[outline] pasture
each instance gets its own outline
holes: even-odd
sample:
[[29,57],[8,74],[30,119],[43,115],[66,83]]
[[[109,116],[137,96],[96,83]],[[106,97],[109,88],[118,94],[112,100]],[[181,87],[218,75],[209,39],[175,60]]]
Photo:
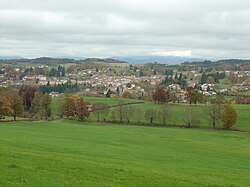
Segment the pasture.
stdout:
[[[233,106],[237,112],[238,116],[238,118],[237,122],[233,128],[238,129],[250,131],[250,105],[240,105],[234,104]],[[167,120],[168,124],[171,125],[175,124],[180,125],[184,125],[184,119],[185,111],[190,107],[189,104],[173,104],[172,107],[172,112],[173,114],[171,119]],[[105,103],[109,105],[114,105],[118,104],[121,99],[123,103],[140,102],[143,100],[128,99],[110,98],[90,97],[86,97],[84,98],[92,104],[99,103]],[[158,104],[151,102],[146,102],[142,104],[138,104],[134,105],[136,108],[141,109],[142,113],[138,114],[136,121],[140,121],[145,123],[149,122],[145,120],[145,116],[144,114],[146,110],[150,109],[154,109],[158,111],[162,108],[162,104]],[[199,117],[200,122],[199,126],[207,128],[211,127],[211,122],[209,118],[205,113],[205,107],[207,107],[203,104],[198,104],[197,106],[193,105],[191,106],[194,111],[196,112]],[[59,117],[55,114],[59,112],[58,111],[59,106],[62,101],[60,98],[53,98],[52,103],[52,113],[55,118]],[[88,120],[92,122],[97,120],[96,119],[95,114],[93,113]],[[155,119],[155,123],[161,124],[162,123],[159,119]],[[222,128],[222,124],[220,121],[217,125],[217,127]],[[114,111],[114,108],[112,108],[110,113],[110,115],[113,109]]]
[[188,187],[203,186],[244,186],[248,187],[250,184],[250,179],[249,175],[250,171],[250,138],[249,133],[246,133],[192,129],[162,128],[113,125],[102,125],[85,123],[78,123],[70,121],[56,121],[52,122],[38,122],[0,123],[0,174],[0,186],[121,186],[184,186]]

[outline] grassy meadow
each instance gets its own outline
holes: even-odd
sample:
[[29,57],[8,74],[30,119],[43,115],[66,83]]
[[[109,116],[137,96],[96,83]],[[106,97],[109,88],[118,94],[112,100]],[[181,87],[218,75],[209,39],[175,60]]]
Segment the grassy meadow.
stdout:
[[[238,116],[238,118],[237,122],[233,128],[238,129],[250,131],[250,105],[240,105],[234,104],[233,106],[237,112]],[[173,114],[172,118],[168,120],[168,124],[172,125],[175,124],[180,125],[184,125],[184,119],[185,110],[189,107],[191,107],[187,104],[173,104],[172,107]],[[123,103],[140,102],[143,100],[128,99],[110,98],[86,97],[84,98],[92,104],[97,103],[105,103],[109,105],[115,105],[119,103],[119,100],[122,100]],[[144,114],[146,110],[151,109],[160,110],[162,106],[162,104],[158,104],[151,102],[146,102],[142,104],[139,104],[133,105],[137,108],[141,109],[142,113],[138,114],[137,120],[142,121],[140,122],[148,123],[149,122],[145,120],[145,116]],[[205,108],[204,104],[200,105],[198,104],[197,106],[193,105],[191,106],[196,113],[200,116],[199,121],[200,119],[200,123],[199,126],[204,127],[211,127],[211,122],[208,116],[204,113]],[[62,103],[62,99],[60,98],[53,98],[52,103],[52,113],[55,118],[58,118],[57,114],[60,103]],[[88,121],[96,121],[96,119],[95,114],[91,115]],[[222,128],[222,123],[218,123],[216,127]],[[163,123],[157,119],[156,118],[155,123]],[[110,111],[114,110],[114,108],[110,110]]]
[[56,121],[52,122],[38,122],[0,123],[0,174],[0,186],[97,186],[184,186],[188,187],[203,186],[250,186],[250,151],[249,147],[250,143],[250,137],[248,133],[192,129],[163,128],[111,125],[102,125],[85,123],[78,123],[70,121]]

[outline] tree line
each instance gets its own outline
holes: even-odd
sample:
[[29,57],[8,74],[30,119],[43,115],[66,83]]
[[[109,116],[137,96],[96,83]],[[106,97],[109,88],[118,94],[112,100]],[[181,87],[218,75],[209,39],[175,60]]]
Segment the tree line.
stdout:
[[[151,125],[170,125],[171,119],[175,116],[175,112],[173,110],[173,105],[166,103],[167,93],[166,94],[162,88],[154,92],[160,92],[159,96],[165,95],[164,98],[157,98],[158,103],[161,103],[160,110],[150,109],[145,109],[143,110],[135,106],[125,104],[122,100],[111,110],[107,104],[101,103],[89,104],[82,96],[70,94],[64,96],[64,100],[60,102],[59,109],[59,114],[62,118],[65,117],[82,121],[89,117],[91,113],[95,116],[97,121],[117,123],[133,123]],[[49,94],[43,94],[39,92],[39,88],[35,85],[24,85],[18,90],[7,88],[0,88],[0,119],[6,118],[4,116],[12,116],[14,121],[18,117],[22,117],[34,119],[49,119],[51,116],[51,105],[52,99]],[[216,128],[219,122],[222,121],[224,129],[230,129],[237,121],[237,113],[231,105],[225,105],[222,97],[219,94],[210,105],[206,106],[204,112],[209,118],[213,127]],[[194,107],[186,107],[183,117],[183,121],[187,127],[195,127],[199,125],[200,121],[200,117],[194,109]],[[145,119],[142,122],[141,119]]]
[[47,93],[56,92],[60,93],[69,92],[76,92],[80,90],[80,88],[78,84],[65,83],[64,85],[64,83],[55,85],[51,85],[48,81],[48,84],[46,85],[41,85],[40,88],[40,92],[44,94]]
[[[174,105],[168,104],[161,104],[160,110],[152,109],[143,110],[135,106],[131,105],[126,105],[120,100],[118,106],[111,110],[107,104],[101,103],[97,103],[92,105],[93,116],[95,116],[97,122],[104,121],[102,122],[121,123],[125,123],[129,124],[131,123],[149,125],[170,125],[171,121],[176,114],[173,110]],[[205,107],[203,113],[205,117],[206,115],[209,119],[213,128],[216,128],[221,121],[224,129],[229,129],[236,123],[237,119],[237,113],[231,105],[225,105],[223,101],[220,96],[215,99],[213,103]],[[194,107],[186,107],[185,112],[184,110],[183,120],[186,126],[190,128],[193,127],[197,127],[200,123],[200,114],[197,113]],[[144,123],[140,120],[144,119]]]
[[16,118],[19,117],[29,118],[36,119],[43,119],[43,118],[47,119],[52,116],[51,115],[51,98],[52,97],[47,94],[41,94],[39,91],[39,87],[34,85],[23,85],[19,90],[8,88],[0,88],[0,119],[4,119],[7,116],[12,116],[14,121],[16,121]]

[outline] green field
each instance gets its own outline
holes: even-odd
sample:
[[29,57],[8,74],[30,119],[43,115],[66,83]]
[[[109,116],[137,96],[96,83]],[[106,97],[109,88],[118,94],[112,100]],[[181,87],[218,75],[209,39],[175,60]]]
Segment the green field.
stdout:
[[[232,128],[250,131],[250,105],[238,105],[234,104],[233,106],[237,112],[238,116],[238,119],[236,125]],[[171,125],[175,124],[180,125],[185,125],[184,122],[184,116],[185,110],[190,106],[187,104],[173,104],[172,107],[173,114],[172,119],[168,120],[168,123]],[[92,104],[97,103],[105,103],[109,105],[116,105],[121,100],[125,103],[137,102],[141,102],[142,100],[129,99],[111,98],[86,97],[84,98]],[[144,114],[146,110],[151,109],[160,110],[162,106],[162,104],[156,104],[152,102],[146,102],[143,104],[133,105],[141,110],[143,112],[137,117],[137,121],[141,121],[142,122],[147,123],[149,122],[145,120],[145,116]],[[211,127],[211,122],[207,115],[205,114],[204,110],[206,105],[202,104],[204,105],[192,105],[192,107],[196,113],[200,116],[200,122],[199,126],[204,127]],[[59,104],[62,100],[58,98],[54,98],[52,101],[52,111],[54,118],[59,117],[55,114],[58,113],[58,108]],[[88,120],[91,121],[95,121],[96,117],[92,114]],[[218,123],[216,127],[222,128],[222,123]],[[156,118],[155,122],[161,124],[159,123],[163,123],[157,119]]]
[[87,125],[84,123],[62,122],[13,123],[4,123],[0,124],[0,186],[121,186],[188,186],[192,187],[199,186],[250,186],[250,137],[248,133],[190,129],[161,128],[106,125]]
[[[140,102],[141,102],[141,100],[131,99],[127,99],[121,98],[123,99],[118,98],[114,98],[98,97],[85,97],[83,98],[92,104],[100,103],[104,103],[110,105],[117,105],[121,100],[123,103]],[[63,97],[57,97],[59,98],[54,98],[53,97],[51,106],[52,110],[52,114],[55,118],[59,116],[55,115],[58,113],[60,104],[63,102]]]

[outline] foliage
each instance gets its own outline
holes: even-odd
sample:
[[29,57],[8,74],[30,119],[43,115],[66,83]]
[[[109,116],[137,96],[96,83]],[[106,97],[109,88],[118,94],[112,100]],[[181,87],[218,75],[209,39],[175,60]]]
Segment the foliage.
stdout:
[[207,81],[208,76],[203,72],[201,77],[200,84],[205,84]]
[[23,98],[25,108],[27,109],[25,110],[29,110],[32,104],[32,100],[34,99],[35,95],[35,93],[39,91],[39,87],[35,85],[25,85],[21,86],[21,87],[19,91],[19,95]]
[[153,91],[152,97],[154,101],[160,103],[164,103],[166,100],[166,91],[162,88],[158,88],[154,93]]
[[11,104],[9,100],[6,96],[0,96],[0,119],[4,118],[6,116],[10,116],[13,112],[12,107],[11,109]]
[[247,96],[239,95],[237,96],[236,96],[234,100],[236,104],[250,104],[250,96]]
[[57,68],[56,70],[56,68],[52,68],[49,73],[49,76],[52,77],[64,77],[65,75],[65,67],[63,67],[59,65]]
[[14,119],[14,121],[16,121],[16,117],[18,116],[22,116],[22,115],[24,112],[23,98],[22,97],[18,95],[18,93],[14,91],[10,91],[7,96],[10,102],[12,111],[13,111],[12,114],[12,115]]
[[80,90],[78,89],[80,89],[78,84],[73,84],[67,83],[65,84],[61,83],[63,84],[51,85],[49,84],[45,85],[41,85],[40,88],[40,92],[44,94],[45,93],[49,93],[53,92],[64,93],[65,91],[69,91],[70,90],[72,92],[76,92]]
[[65,100],[63,106],[63,116],[64,114],[67,118],[72,117],[76,117],[76,112],[77,108],[76,104],[77,106],[76,100],[77,102],[77,97],[74,95],[66,95]]
[[123,98],[132,99],[132,94],[130,92],[126,91],[124,92],[123,92],[122,96]]
[[81,121],[88,117],[89,117],[90,113],[90,103],[84,100],[83,97],[81,97],[74,95],[67,95],[64,102],[63,109],[63,114],[67,117],[77,117],[79,121]]
[[41,119],[44,117],[47,119],[50,117],[51,117],[51,96],[47,94],[41,94],[38,92],[36,92],[35,95],[34,99],[33,99],[31,108],[30,109],[30,113],[32,118]]
[[191,87],[190,86],[187,90],[187,101],[188,99],[190,106],[193,102],[196,106],[197,103],[202,101],[202,94],[198,91]]
[[236,123],[237,119],[237,114],[233,107],[230,105],[226,105],[221,116],[221,119],[223,123],[223,127],[227,129],[229,129]]
[[86,102],[83,98],[84,97],[79,97],[81,98],[78,98],[76,105],[77,109],[76,112],[76,116],[79,118],[77,119],[81,121],[83,120],[88,117],[89,117],[90,113],[90,103]]

